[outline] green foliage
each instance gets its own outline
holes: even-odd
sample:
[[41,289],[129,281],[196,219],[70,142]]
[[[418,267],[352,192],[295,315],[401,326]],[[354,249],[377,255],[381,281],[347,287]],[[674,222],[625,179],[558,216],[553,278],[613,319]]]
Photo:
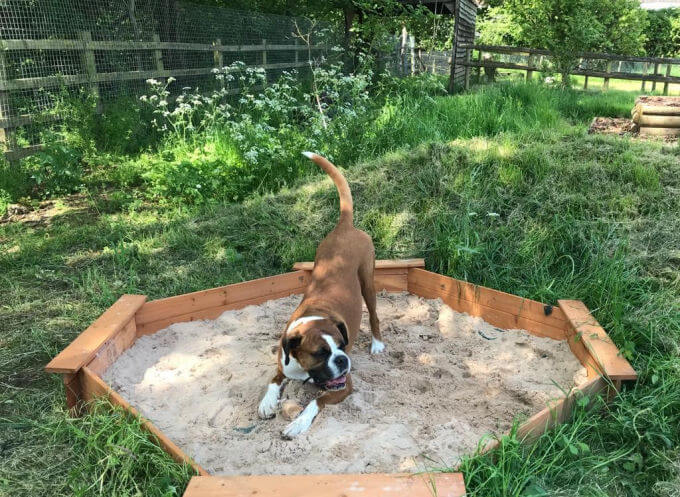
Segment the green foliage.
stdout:
[[0,218],[2,218],[5,214],[9,205],[10,204],[12,199],[10,194],[6,191],[5,190],[0,188]]
[[522,37],[522,29],[512,12],[507,8],[502,6],[486,8],[483,15],[479,17],[476,28],[480,34],[479,39],[480,44],[517,46],[521,45]]
[[97,151],[125,155],[138,153],[143,150],[151,147],[158,142],[159,136],[149,125],[153,117],[147,106],[141,105],[138,99],[134,97],[121,97],[106,103],[101,114],[96,116],[94,135]]
[[649,22],[649,26],[646,32],[647,38],[645,45],[645,50],[648,55],[659,57],[674,57],[680,55],[680,9],[662,9],[647,12]]
[[[353,140],[371,111],[368,93],[370,75],[344,75],[339,65],[312,69],[312,89],[307,88],[296,73],[285,73],[275,82],[265,84],[264,70],[246,67],[243,63],[236,63],[215,73],[221,88],[207,96],[196,91],[183,92],[171,103],[168,86],[172,79],[165,83],[149,80],[151,94],[141,97],[152,108],[154,129],[163,137],[163,152],[160,159],[149,153],[138,164],[145,171],[141,176],[149,185],[152,197],[202,203],[214,199],[226,198],[236,200],[256,191],[274,190],[291,183],[308,170],[300,152],[306,150],[315,150],[334,158],[341,144]],[[233,85],[239,85],[236,97],[230,94]]]
[[481,38],[490,42],[509,42],[526,46],[549,49],[553,54],[556,66],[562,77],[563,84],[569,84],[568,73],[576,67],[579,52],[596,51],[634,55],[643,52],[647,22],[646,14],[641,8],[636,0],[509,0],[498,7],[490,9],[486,16],[480,23]]

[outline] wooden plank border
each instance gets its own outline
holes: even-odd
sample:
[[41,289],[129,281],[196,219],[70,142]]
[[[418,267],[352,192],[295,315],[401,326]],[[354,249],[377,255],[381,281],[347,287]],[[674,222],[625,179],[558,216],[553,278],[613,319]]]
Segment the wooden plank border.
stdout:
[[175,322],[183,322],[204,319],[214,319],[226,310],[242,308],[248,305],[258,304],[271,299],[280,298],[297,293],[303,293],[308,283],[308,273],[303,270],[278,275],[181,295],[150,301],[140,308],[136,316],[137,330],[138,335],[149,334],[164,328]]
[[636,380],[637,374],[630,364],[620,353],[618,349],[606,332],[592,315],[583,302],[576,300],[559,300],[558,304],[565,314],[569,322],[569,340],[581,341],[597,364],[601,372],[613,381]]
[[427,298],[440,298],[454,310],[481,317],[491,324],[503,328],[518,328],[525,329],[535,335],[561,340],[566,338],[567,320],[562,310],[542,303],[489,288],[458,280],[418,268],[410,268],[408,274],[408,291]]
[[[386,269],[409,268],[413,267],[424,268],[425,266],[425,261],[421,258],[414,258],[410,259],[397,259],[375,260],[375,269]],[[298,270],[312,271],[314,264],[311,260],[306,262],[297,262],[293,265],[293,269]]]
[[45,370],[52,373],[75,373],[93,358],[101,347],[129,323],[134,317],[137,312],[144,304],[146,300],[146,295],[123,295],[90,326],[83,332],[61,352],[46,365]]
[[364,495],[372,497],[464,497],[466,492],[462,473],[441,473],[395,474],[373,473],[375,474],[332,474],[310,475],[267,475],[212,477],[201,476],[192,478],[183,497],[249,497],[253,496],[270,497],[346,497],[350,495]]

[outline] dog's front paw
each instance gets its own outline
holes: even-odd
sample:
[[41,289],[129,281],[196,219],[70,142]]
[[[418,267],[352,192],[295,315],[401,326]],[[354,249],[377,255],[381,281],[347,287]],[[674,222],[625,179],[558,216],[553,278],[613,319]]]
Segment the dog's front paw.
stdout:
[[282,432],[282,436],[287,439],[292,439],[308,430],[319,411],[318,405],[316,400],[314,400],[290,423],[286,427]]
[[262,399],[258,407],[258,414],[261,419],[269,419],[275,416],[278,406],[280,389],[279,385],[273,383],[269,385],[266,393]]
[[370,350],[370,354],[378,354],[382,353],[385,349],[386,348],[385,343],[381,341],[374,338],[372,338]]

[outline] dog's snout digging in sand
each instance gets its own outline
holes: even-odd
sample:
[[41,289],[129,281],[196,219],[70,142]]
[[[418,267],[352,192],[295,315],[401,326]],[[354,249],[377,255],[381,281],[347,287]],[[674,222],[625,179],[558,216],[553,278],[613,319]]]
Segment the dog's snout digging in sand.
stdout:
[[362,312],[362,297],[367,306],[372,335],[371,354],[381,353],[386,346],[382,342],[376,310],[376,296],[374,288],[375,255],[371,237],[353,226],[353,204],[349,185],[339,170],[326,159],[316,154],[305,152],[305,156],[312,160],[330,176],[338,190],[340,198],[340,215],[337,225],[318,246],[310,283],[300,304],[290,318],[281,339],[277,355],[277,370],[259,405],[258,414],[262,419],[275,416],[284,379],[311,381],[325,392],[309,404],[283,431],[283,437],[292,438],[308,430],[315,417],[326,405],[339,403],[352,392],[350,352],[359,329]]

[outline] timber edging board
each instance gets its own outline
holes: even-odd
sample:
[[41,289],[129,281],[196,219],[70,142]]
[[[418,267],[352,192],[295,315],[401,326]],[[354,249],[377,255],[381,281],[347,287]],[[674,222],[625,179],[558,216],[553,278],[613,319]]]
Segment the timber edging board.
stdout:
[[569,321],[571,333],[569,339],[580,339],[598,364],[603,374],[612,380],[637,380],[637,374],[628,361],[622,356],[614,343],[590,312],[583,302],[576,300],[559,300],[558,303]]
[[97,352],[107,341],[118,333],[131,320],[146,301],[146,295],[123,295],[90,326],[83,332],[61,352],[46,365],[45,370],[52,373],[75,373],[95,356]]
[[192,477],[183,497],[345,497],[357,495],[363,495],[367,497],[394,497],[398,496],[409,497],[464,497],[466,493],[462,473],[427,473],[414,475],[373,473],[369,474],[284,475],[233,476],[229,477]]

